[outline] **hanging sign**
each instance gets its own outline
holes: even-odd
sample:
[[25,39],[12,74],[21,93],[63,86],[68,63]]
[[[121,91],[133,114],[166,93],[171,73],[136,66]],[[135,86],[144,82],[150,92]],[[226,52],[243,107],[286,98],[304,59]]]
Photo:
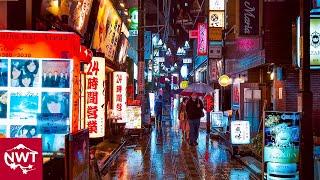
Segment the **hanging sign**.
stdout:
[[224,26],[224,11],[210,11],[209,14],[209,27],[218,27],[223,28]]
[[203,55],[207,55],[208,48],[207,35],[207,25],[204,23],[199,23],[198,26],[198,43],[197,52],[199,56]]
[[259,2],[261,1],[253,0],[240,0],[240,17],[239,15],[240,21],[240,30],[239,34],[242,35],[259,35]]
[[214,92],[214,112],[218,112],[219,110],[219,105],[220,107],[219,101],[220,103],[219,98],[220,98],[219,93],[219,89],[215,89]]
[[222,39],[222,28],[220,28],[210,27],[209,30],[209,41],[221,41]]
[[220,59],[222,56],[222,46],[209,46],[209,58]]
[[204,103],[205,109],[207,112],[211,112],[212,111],[214,107],[214,103],[213,96],[209,94],[207,94],[204,98]]
[[221,10],[221,11],[225,10],[225,0],[209,0],[209,10]]
[[126,122],[126,100],[127,80],[127,73],[125,72],[114,72],[113,75],[113,108],[115,116],[121,118],[121,122]]
[[105,75],[105,59],[100,57],[94,57],[91,62],[87,65],[85,65],[86,79],[86,109],[85,107],[86,115],[86,128],[88,128],[90,138],[97,138],[105,136],[105,95],[104,91]]
[[240,107],[240,83],[237,79],[233,85],[232,90],[232,103],[233,109],[239,109]]
[[[310,19],[310,65],[315,67],[316,66],[320,67],[320,29],[319,31],[320,25],[320,19]],[[303,42],[302,40],[301,42]]]
[[250,126],[249,121],[231,121],[231,143],[234,144],[249,144],[250,142]]

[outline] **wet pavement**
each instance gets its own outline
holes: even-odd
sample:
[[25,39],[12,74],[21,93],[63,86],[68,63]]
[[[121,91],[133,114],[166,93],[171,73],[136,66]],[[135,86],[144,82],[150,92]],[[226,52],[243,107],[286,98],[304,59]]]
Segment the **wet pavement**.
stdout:
[[230,154],[226,149],[222,142],[210,139],[204,130],[200,131],[200,133],[198,141],[199,145],[195,147],[190,146],[182,138],[181,134],[178,129],[176,124],[171,125],[163,125],[162,131],[156,130],[155,127],[150,135],[141,137],[142,139],[130,140],[128,145],[123,150],[117,159],[102,179],[214,179],[224,180],[223,179],[245,180],[254,178],[248,169],[230,156]]

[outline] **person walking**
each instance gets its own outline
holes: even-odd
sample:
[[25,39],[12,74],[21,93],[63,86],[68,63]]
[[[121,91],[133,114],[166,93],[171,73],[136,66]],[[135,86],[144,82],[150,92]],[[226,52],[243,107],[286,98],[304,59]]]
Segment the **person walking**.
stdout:
[[188,142],[189,138],[189,133],[190,129],[188,120],[187,116],[186,107],[188,100],[188,98],[186,97],[184,97],[180,105],[179,110],[179,120],[180,128],[182,131],[182,138],[186,139]]
[[156,120],[158,128],[159,127],[161,127],[162,119],[162,110],[163,106],[162,97],[160,94],[158,97],[158,99],[155,104]]
[[186,106],[186,110],[189,124],[190,128],[190,145],[193,146],[194,146],[198,145],[197,140],[199,135],[200,119],[200,118],[204,116],[203,107],[204,109],[203,102],[197,97],[199,96],[195,93],[192,93],[191,97],[188,101]]

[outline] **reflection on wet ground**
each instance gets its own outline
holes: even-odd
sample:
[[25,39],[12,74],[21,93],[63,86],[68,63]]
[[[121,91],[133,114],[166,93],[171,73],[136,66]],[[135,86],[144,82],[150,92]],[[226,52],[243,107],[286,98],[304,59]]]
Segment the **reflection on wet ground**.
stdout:
[[149,136],[145,136],[136,142],[132,142],[125,148],[103,179],[217,179],[221,180],[224,179],[245,180],[253,178],[248,170],[236,160],[231,158],[230,154],[220,142],[215,140],[211,140],[205,131],[201,131],[199,137],[199,145],[195,147],[191,147],[182,138],[175,124],[173,124],[173,128],[167,125],[162,128],[162,131],[153,130]]

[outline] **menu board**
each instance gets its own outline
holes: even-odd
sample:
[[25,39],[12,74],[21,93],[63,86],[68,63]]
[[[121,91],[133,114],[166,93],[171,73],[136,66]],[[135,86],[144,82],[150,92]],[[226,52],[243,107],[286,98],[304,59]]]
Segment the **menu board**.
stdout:
[[265,167],[264,171],[265,179],[276,179],[280,177],[285,176],[291,179],[298,179],[298,169],[300,137],[300,129],[299,124],[300,118],[300,114],[296,112],[287,112],[269,111],[265,111],[264,133],[265,131],[264,137],[265,141],[264,148],[264,159]]
[[125,127],[128,129],[140,129],[141,127],[141,107],[139,106],[128,106],[126,110],[127,118],[127,122]]
[[72,103],[70,103],[72,99],[71,87],[70,83],[72,79],[71,72],[72,74],[73,61],[69,59],[55,59],[33,58],[1,58],[0,64],[0,137],[15,138],[26,137],[24,138],[42,137],[43,143],[43,152],[54,152],[64,148],[64,135],[69,132],[72,109]]
[[101,0],[98,12],[96,23],[95,25],[93,39],[92,44],[92,48],[99,52],[100,52],[104,53],[106,58],[112,61],[115,59],[115,55],[118,42],[119,38],[120,40],[121,26],[122,24],[121,19],[117,12],[113,6],[111,1],[109,0]]

